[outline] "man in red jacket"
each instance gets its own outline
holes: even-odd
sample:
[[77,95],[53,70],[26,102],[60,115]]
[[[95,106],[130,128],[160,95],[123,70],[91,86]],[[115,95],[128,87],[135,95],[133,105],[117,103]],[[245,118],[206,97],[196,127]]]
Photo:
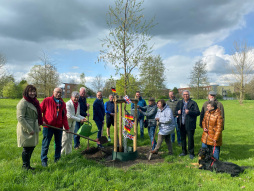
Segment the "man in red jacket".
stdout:
[[[43,116],[43,124],[45,125],[46,124],[57,127],[60,129],[65,128],[68,132],[69,128],[67,118],[66,114],[67,114],[65,102],[61,99],[62,92],[61,88],[55,88],[53,92],[53,96],[45,98],[40,105]],[[62,131],[44,126],[43,125],[43,134],[42,147],[41,156],[42,166],[47,167],[47,163],[48,159],[47,156],[50,143],[51,140],[54,134],[55,142],[55,162],[59,160],[61,156],[61,149]]]

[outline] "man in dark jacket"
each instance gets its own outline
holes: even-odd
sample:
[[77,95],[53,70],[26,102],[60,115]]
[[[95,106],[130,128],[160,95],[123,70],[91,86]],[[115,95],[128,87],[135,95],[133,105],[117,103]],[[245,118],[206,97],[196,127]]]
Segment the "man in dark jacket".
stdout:
[[[175,121],[175,123],[177,134],[177,141],[179,146],[181,146],[181,139],[180,130],[177,124],[178,117],[176,115],[176,106],[179,100],[175,98],[174,92],[173,91],[169,91],[169,100],[166,102],[168,106],[169,106],[172,111]],[[171,133],[171,140],[173,144],[175,141],[175,131],[172,135]]]
[[183,90],[182,95],[183,99],[179,101],[176,107],[176,115],[178,115],[179,119],[179,124],[181,136],[182,146],[182,153],[178,156],[184,156],[187,154],[186,143],[186,136],[188,136],[188,148],[190,159],[194,159],[194,135],[196,127],[196,120],[200,113],[198,106],[196,102],[190,99],[190,95],[188,90]]
[[[138,120],[137,120],[140,126],[140,135],[141,139],[144,139],[144,115],[138,111]],[[137,105],[139,106],[137,107],[145,107],[146,105],[146,103],[144,99],[142,99],[142,98],[139,91],[136,91],[136,97],[135,95],[136,99],[138,99],[139,100]],[[134,105],[132,102],[131,107],[131,109],[134,109]]]
[[209,100],[204,103],[201,110],[200,117],[200,123],[199,125],[202,129],[202,123],[204,116],[204,115],[207,110],[207,105],[209,101],[213,101],[217,104],[217,108],[219,108],[221,112],[221,115],[223,119],[223,130],[224,128],[225,116],[224,112],[224,108],[222,104],[221,102],[220,104],[220,102],[216,100],[216,92],[212,91],[210,91],[208,97]]
[[[87,103],[86,96],[86,89],[85,87],[81,87],[79,92],[80,96],[79,101],[78,101],[80,105],[80,115],[84,117],[88,116],[89,118],[89,113],[87,113],[87,111],[89,108],[89,104]],[[76,149],[80,148],[80,137],[76,135],[74,135],[74,148]],[[77,133],[79,129],[82,124],[83,123],[77,122],[76,123],[76,127],[75,125],[74,133]]]
[[109,101],[105,103],[105,109],[106,117],[107,133],[109,143],[111,141],[110,134],[110,127],[111,125],[114,126],[114,112],[115,114],[114,108],[113,95],[109,95]]
[[[103,127],[104,123],[104,119],[105,113],[104,104],[102,96],[102,92],[100,91],[98,91],[97,94],[97,99],[94,101],[93,106],[93,119],[95,122],[97,126],[98,130],[97,138],[100,138],[102,135]],[[101,147],[103,146],[99,145],[97,146]]]

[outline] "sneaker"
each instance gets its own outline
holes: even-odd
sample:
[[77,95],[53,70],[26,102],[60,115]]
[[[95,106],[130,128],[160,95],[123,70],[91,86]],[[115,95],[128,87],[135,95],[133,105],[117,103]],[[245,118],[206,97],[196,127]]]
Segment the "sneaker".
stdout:
[[42,162],[42,166],[44,167],[47,167],[47,162]]
[[36,169],[30,166],[29,167],[28,169],[30,170],[34,170]]
[[186,156],[186,154],[185,153],[181,153],[179,156],[179,157]]
[[190,154],[189,156],[191,160],[194,158],[194,155]]
[[108,142],[111,142],[111,138],[109,136],[108,138]]

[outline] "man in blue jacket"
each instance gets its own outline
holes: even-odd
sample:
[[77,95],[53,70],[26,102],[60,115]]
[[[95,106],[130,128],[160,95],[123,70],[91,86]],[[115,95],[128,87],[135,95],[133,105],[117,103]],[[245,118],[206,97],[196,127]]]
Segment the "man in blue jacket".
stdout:
[[[138,118],[137,120],[140,126],[140,136],[142,140],[144,137],[144,129],[143,125],[144,121],[144,115],[138,111]],[[142,98],[139,91],[136,91],[136,97],[135,95],[136,99],[138,99],[139,100],[137,105],[139,106],[137,107],[142,107],[146,106],[146,103],[144,99],[142,99]],[[131,104],[131,109],[134,109],[134,103]]]
[[[98,130],[97,138],[100,138],[102,135],[102,131],[104,123],[104,119],[105,113],[104,104],[102,96],[102,92],[100,91],[98,91],[97,94],[97,99],[94,101],[93,106],[93,119],[95,122],[97,126]],[[98,147],[102,147],[102,145],[98,145]]]
[[105,103],[105,109],[106,117],[107,133],[109,143],[111,141],[110,134],[110,129],[111,125],[114,126],[114,115],[115,111],[114,111],[115,109],[114,108],[113,95],[111,95],[113,94],[109,95],[109,101]]

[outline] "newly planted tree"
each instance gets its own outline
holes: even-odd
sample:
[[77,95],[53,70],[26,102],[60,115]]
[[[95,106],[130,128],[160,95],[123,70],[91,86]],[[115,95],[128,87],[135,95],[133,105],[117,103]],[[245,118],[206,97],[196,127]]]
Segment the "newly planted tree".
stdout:
[[151,38],[149,31],[153,26],[153,20],[148,21],[144,18],[142,5],[143,1],[139,2],[132,0],[116,0],[114,7],[110,6],[107,15],[107,24],[109,28],[109,33],[107,37],[102,40],[102,44],[103,48],[100,52],[100,59],[101,59],[108,64],[115,66],[116,72],[122,74],[124,77],[124,94],[127,94],[127,90],[130,84],[129,78],[132,71],[150,54],[152,46],[149,46],[148,43]]

